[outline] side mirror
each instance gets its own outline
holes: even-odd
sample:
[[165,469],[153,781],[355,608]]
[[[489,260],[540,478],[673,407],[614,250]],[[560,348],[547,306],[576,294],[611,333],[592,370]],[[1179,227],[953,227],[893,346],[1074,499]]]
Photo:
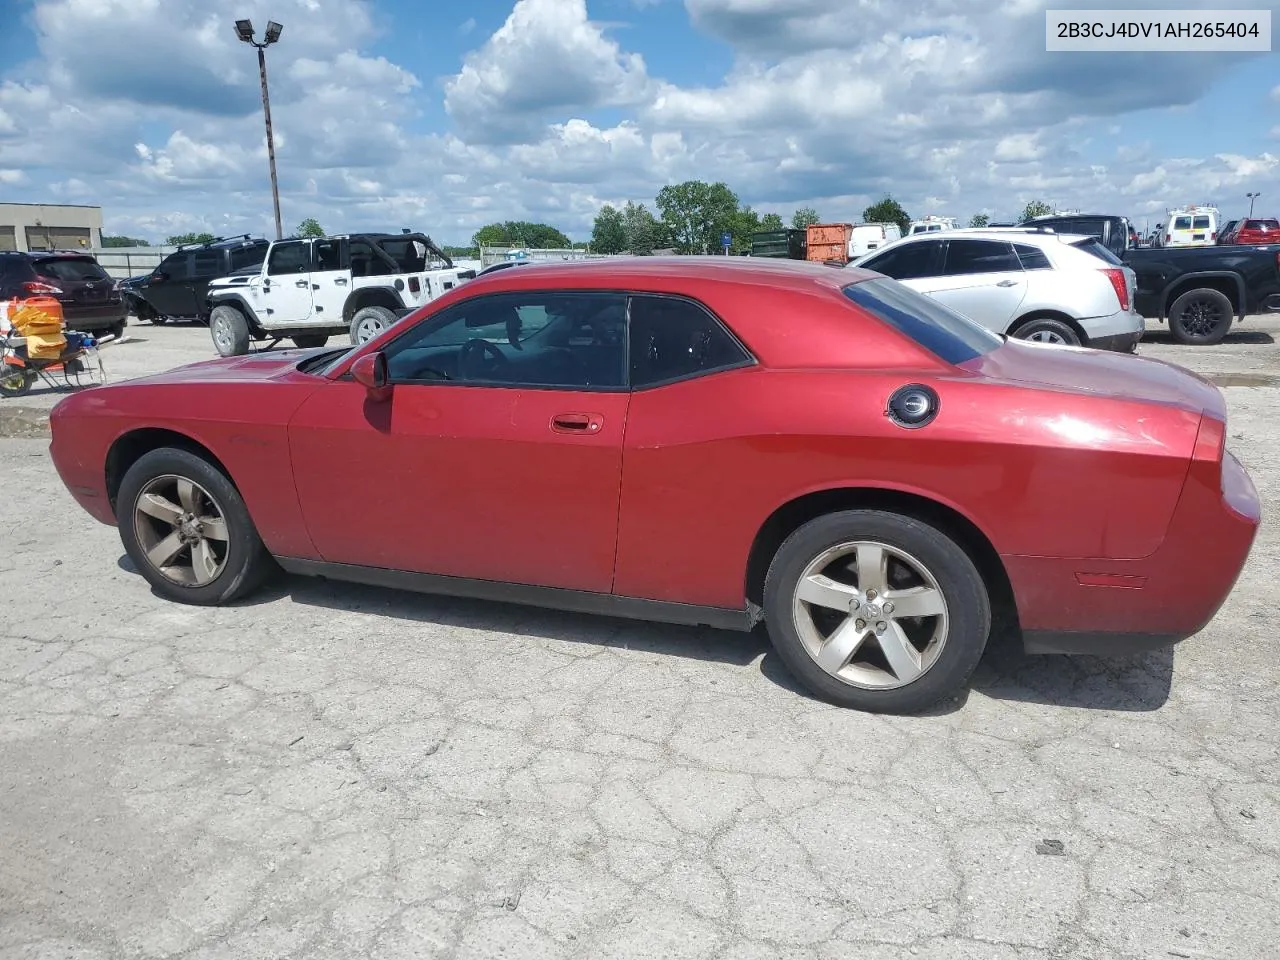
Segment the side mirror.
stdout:
[[379,402],[389,399],[391,391],[386,355],[380,351],[360,357],[351,367],[351,373],[354,380],[366,388],[369,399]]
[[165,272],[157,269],[150,277],[151,282],[162,282],[168,280],[168,274]]

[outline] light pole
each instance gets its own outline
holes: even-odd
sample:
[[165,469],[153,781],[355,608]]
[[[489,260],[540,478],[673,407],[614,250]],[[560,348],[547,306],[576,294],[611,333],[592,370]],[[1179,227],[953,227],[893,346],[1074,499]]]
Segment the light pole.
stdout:
[[283,27],[280,23],[269,20],[262,43],[255,40],[253,24],[247,19],[235,20],[235,28],[238,39],[255,47],[257,51],[260,73],[262,98],[264,111],[266,134],[277,241],[283,238],[271,118],[269,102],[265,55],[265,48],[279,40]]
[[1257,192],[1250,192],[1245,195],[1250,201],[1249,216],[1250,220],[1253,216],[1254,204],[1255,199],[1261,195]]

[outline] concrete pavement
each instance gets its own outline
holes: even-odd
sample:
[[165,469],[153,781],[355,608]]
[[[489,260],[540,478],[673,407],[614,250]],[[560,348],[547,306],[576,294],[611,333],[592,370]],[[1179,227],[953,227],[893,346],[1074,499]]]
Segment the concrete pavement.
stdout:
[[[715,958],[719,960],[1065,960],[1274,957],[1280,936],[1280,644],[1274,592],[1280,540],[1269,521],[1280,497],[1280,434],[1273,386],[1229,386],[1229,444],[1250,470],[1266,503],[1261,538],[1232,598],[1208,629],[1176,650],[1127,660],[1026,658],[1004,646],[990,650],[967,696],[923,718],[880,718],[827,707],[798,692],[762,638],[425,597],[286,578],[252,604],[213,611],[161,602],[129,568],[115,532],[82,514],[55,478],[42,440],[0,440],[0,831],[0,960],[136,958]],[[1252,341],[1198,351],[1155,344],[1207,372],[1263,378],[1274,345]]]

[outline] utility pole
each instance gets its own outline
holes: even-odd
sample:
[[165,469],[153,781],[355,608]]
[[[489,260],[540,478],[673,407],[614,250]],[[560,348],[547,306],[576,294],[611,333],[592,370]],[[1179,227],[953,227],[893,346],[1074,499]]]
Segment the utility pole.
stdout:
[[262,43],[255,40],[253,25],[250,20],[236,20],[235,27],[238,39],[256,47],[260,71],[261,91],[263,104],[276,232],[276,240],[282,239],[283,235],[270,108],[266,67],[265,48],[278,41],[283,29],[282,25],[274,21],[269,21]]

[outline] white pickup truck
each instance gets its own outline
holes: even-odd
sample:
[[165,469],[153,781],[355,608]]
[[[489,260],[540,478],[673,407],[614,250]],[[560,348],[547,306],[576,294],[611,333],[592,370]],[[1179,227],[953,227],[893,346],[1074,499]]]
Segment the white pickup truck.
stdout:
[[403,316],[475,276],[475,271],[455,268],[450,258],[424,233],[394,234],[357,234],[319,238],[290,239],[273,242],[262,264],[210,282],[208,297],[211,336],[219,356],[234,356],[248,353],[252,341],[270,340],[272,345],[288,338],[301,349],[323,346],[331,336],[348,334],[353,344],[366,342]]

